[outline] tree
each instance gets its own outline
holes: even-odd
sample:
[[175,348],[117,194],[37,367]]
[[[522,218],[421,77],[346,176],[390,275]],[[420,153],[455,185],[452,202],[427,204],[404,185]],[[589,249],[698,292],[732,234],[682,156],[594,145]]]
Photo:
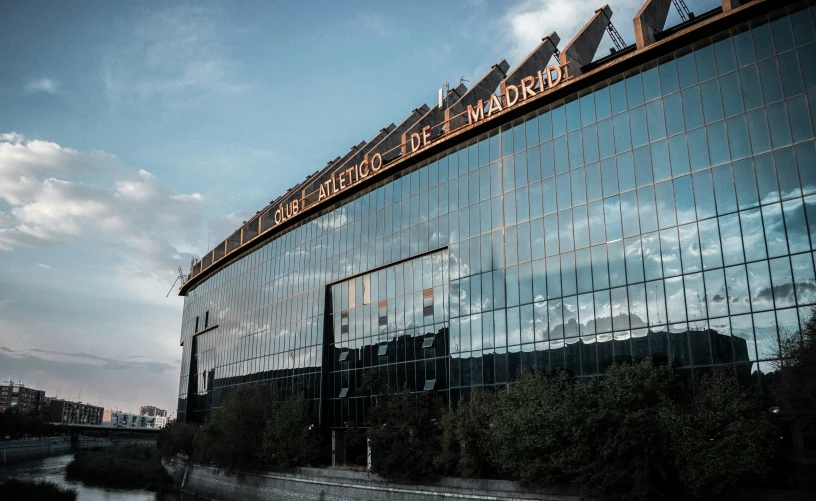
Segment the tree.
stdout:
[[260,459],[274,468],[286,468],[296,466],[305,466],[316,462],[320,456],[321,438],[312,417],[308,402],[301,394],[293,398],[277,402],[273,404],[265,425],[261,447],[258,454]]
[[616,364],[610,367],[607,378],[584,381],[571,380],[564,374],[527,373],[496,400],[488,434],[490,458],[507,476],[531,485],[570,483],[581,485],[585,498],[601,500],[633,500],[720,497],[730,492],[743,480],[760,476],[768,470],[775,448],[773,428],[757,397],[742,388],[733,374],[720,374],[701,380],[693,399],[684,392],[671,367],[654,364],[648,359],[636,364]]
[[676,380],[671,368],[664,365],[655,365],[649,358],[635,364],[615,364],[609,368],[607,378],[595,384],[590,382],[578,383],[575,388],[575,394],[570,400],[568,422],[574,423],[571,427],[574,451],[577,455],[569,465],[574,468],[572,478],[583,487],[588,497],[607,500],[624,499],[653,499],[665,496],[675,488],[664,454],[663,433],[658,420],[659,412],[677,392]]
[[465,478],[494,476],[495,471],[489,460],[488,432],[493,411],[495,398],[492,394],[476,391],[470,400],[460,400],[456,406],[444,412],[440,422],[441,431],[439,452],[435,459],[435,466],[442,471]]
[[540,372],[524,372],[519,381],[497,396],[493,414],[488,424],[489,430],[487,442],[491,462],[499,472],[528,485],[554,484],[569,481],[575,452],[572,448],[572,436],[567,419],[569,411],[566,404],[572,389],[572,384],[566,374],[561,372],[551,376]]
[[531,372],[523,374],[521,380],[499,396],[494,416],[490,423],[490,449],[493,462],[507,474],[525,484],[540,485],[567,483],[580,483],[588,498],[603,499],[652,499],[664,492],[667,477],[660,445],[660,431],[657,420],[658,410],[671,392],[673,381],[672,369],[656,366],[648,359],[635,365],[613,365],[606,380],[572,381],[563,371],[553,375]]
[[[375,403],[370,410],[367,435],[372,453],[372,471],[390,480],[403,481],[413,481],[421,478],[434,476],[436,472],[433,462],[438,449],[439,435],[438,420],[441,414],[439,402],[428,394],[412,394],[407,388],[400,391],[393,391],[389,389],[375,397]],[[364,383],[364,388],[383,388],[376,375],[370,375]]]
[[209,420],[195,436],[195,454],[197,459],[209,462],[220,468],[228,470],[256,468],[259,464],[257,454],[259,446],[262,442],[265,427],[270,415],[273,401],[266,386],[250,386],[248,387],[239,387],[228,399],[223,406],[217,409]]
[[195,435],[199,428],[197,425],[180,421],[176,421],[171,423],[161,430],[157,439],[158,446],[163,457],[170,457],[180,453],[187,455],[189,457],[193,456]]
[[800,488],[813,488],[816,484],[816,468],[806,458],[816,446],[816,316],[812,315],[803,329],[791,336],[783,336],[781,340],[778,360],[774,363],[776,372],[767,376],[774,401],[779,411],[778,418],[789,428],[793,448],[791,460],[793,463],[787,472]]
[[667,442],[666,448],[671,464],[676,470],[684,491],[696,499],[708,498],[720,499],[739,485],[754,478],[763,478],[767,473],[776,448],[775,430],[757,395],[745,390],[732,373],[716,372],[697,381],[696,390],[690,406],[684,406],[674,403],[661,408],[660,424]]
[[34,412],[27,413],[21,412],[19,408],[15,407],[11,407],[0,413],[0,439],[5,438],[7,435],[11,438],[18,438],[27,435],[46,435],[65,432],[60,426],[51,424],[45,415]]
[[788,419],[792,428],[795,454],[800,454],[804,451],[807,441],[812,441],[816,435],[816,316],[811,316],[805,327],[796,334],[783,337],[780,344],[779,359],[775,362],[776,376],[771,386],[771,390],[782,415]]

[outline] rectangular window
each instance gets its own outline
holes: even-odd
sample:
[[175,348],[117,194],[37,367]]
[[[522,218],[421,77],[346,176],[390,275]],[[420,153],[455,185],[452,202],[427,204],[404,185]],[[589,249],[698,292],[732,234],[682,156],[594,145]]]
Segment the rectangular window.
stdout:
[[423,290],[423,316],[433,316],[434,312],[434,292],[432,288]]
[[345,310],[341,312],[341,333],[344,334],[348,334],[349,330],[349,310]]

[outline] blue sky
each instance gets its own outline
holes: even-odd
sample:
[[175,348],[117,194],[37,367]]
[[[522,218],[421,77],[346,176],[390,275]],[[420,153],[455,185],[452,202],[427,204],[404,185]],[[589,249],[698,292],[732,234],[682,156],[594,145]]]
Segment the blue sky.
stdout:
[[[557,30],[564,46],[600,5],[586,0],[354,2],[6,2],[0,22],[0,230],[0,380],[13,379],[68,396],[123,409],[149,404],[175,409],[180,352],[178,345],[182,298],[166,296],[176,270],[228,235],[249,215],[359,141],[369,139],[390,122],[398,123],[422,103],[433,104],[443,82],[475,81],[503,57],[514,67],[546,34]],[[628,42],[633,41],[631,20],[641,1],[623,0],[612,4],[614,24]],[[686,4],[698,14],[719,5],[716,0],[690,0]],[[673,11],[667,25],[679,22]],[[607,53],[607,40],[597,54]]]

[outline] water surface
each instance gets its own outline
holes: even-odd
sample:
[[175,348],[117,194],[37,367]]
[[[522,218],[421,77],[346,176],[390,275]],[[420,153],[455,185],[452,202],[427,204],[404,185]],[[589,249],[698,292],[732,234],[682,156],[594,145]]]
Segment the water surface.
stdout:
[[0,478],[16,478],[21,479],[44,480],[61,486],[73,488],[78,491],[77,501],[203,501],[203,498],[181,493],[163,493],[159,494],[144,490],[120,490],[91,486],[84,486],[81,482],[65,480],[65,471],[69,462],[74,458],[71,454],[51,457],[8,465],[0,470]]

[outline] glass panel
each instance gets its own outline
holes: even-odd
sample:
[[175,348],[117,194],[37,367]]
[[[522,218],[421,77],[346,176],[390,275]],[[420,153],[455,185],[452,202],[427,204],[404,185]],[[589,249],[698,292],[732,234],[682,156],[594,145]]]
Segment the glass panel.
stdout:
[[728,295],[728,302],[731,315],[750,312],[750,301],[748,291],[748,284],[745,267],[741,265],[736,267],[725,268],[726,283]]
[[588,292],[592,290],[592,280],[591,257],[590,249],[587,248],[576,251],[577,288],[579,293]]
[[768,268],[768,264],[765,260],[759,262],[749,263],[747,266],[748,278],[751,294],[751,304],[753,311],[760,311],[773,308],[773,296]]
[[787,244],[782,214],[781,205],[779,203],[762,207],[762,213],[765,231],[769,257],[777,257],[788,253]]
[[697,225],[693,223],[678,228],[681,252],[683,273],[690,273],[702,270]]
[[747,262],[766,258],[766,251],[764,235],[762,224],[761,213],[759,209],[752,209],[754,210],[744,211],[739,214],[741,223],[742,235]]
[[797,304],[802,305],[811,304],[816,302],[816,276],[814,276],[814,269],[811,254],[807,253],[793,256],[791,256],[792,273],[795,285],[795,291],[797,300]]
[[723,316],[728,314],[728,310],[726,286],[722,268],[705,272],[704,276],[705,284],[705,297],[707,301],[708,312],[711,317]]
[[721,237],[723,258],[725,266],[744,262],[744,258],[742,240],[738,214],[732,214],[727,216],[723,216],[719,218],[719,225]]

